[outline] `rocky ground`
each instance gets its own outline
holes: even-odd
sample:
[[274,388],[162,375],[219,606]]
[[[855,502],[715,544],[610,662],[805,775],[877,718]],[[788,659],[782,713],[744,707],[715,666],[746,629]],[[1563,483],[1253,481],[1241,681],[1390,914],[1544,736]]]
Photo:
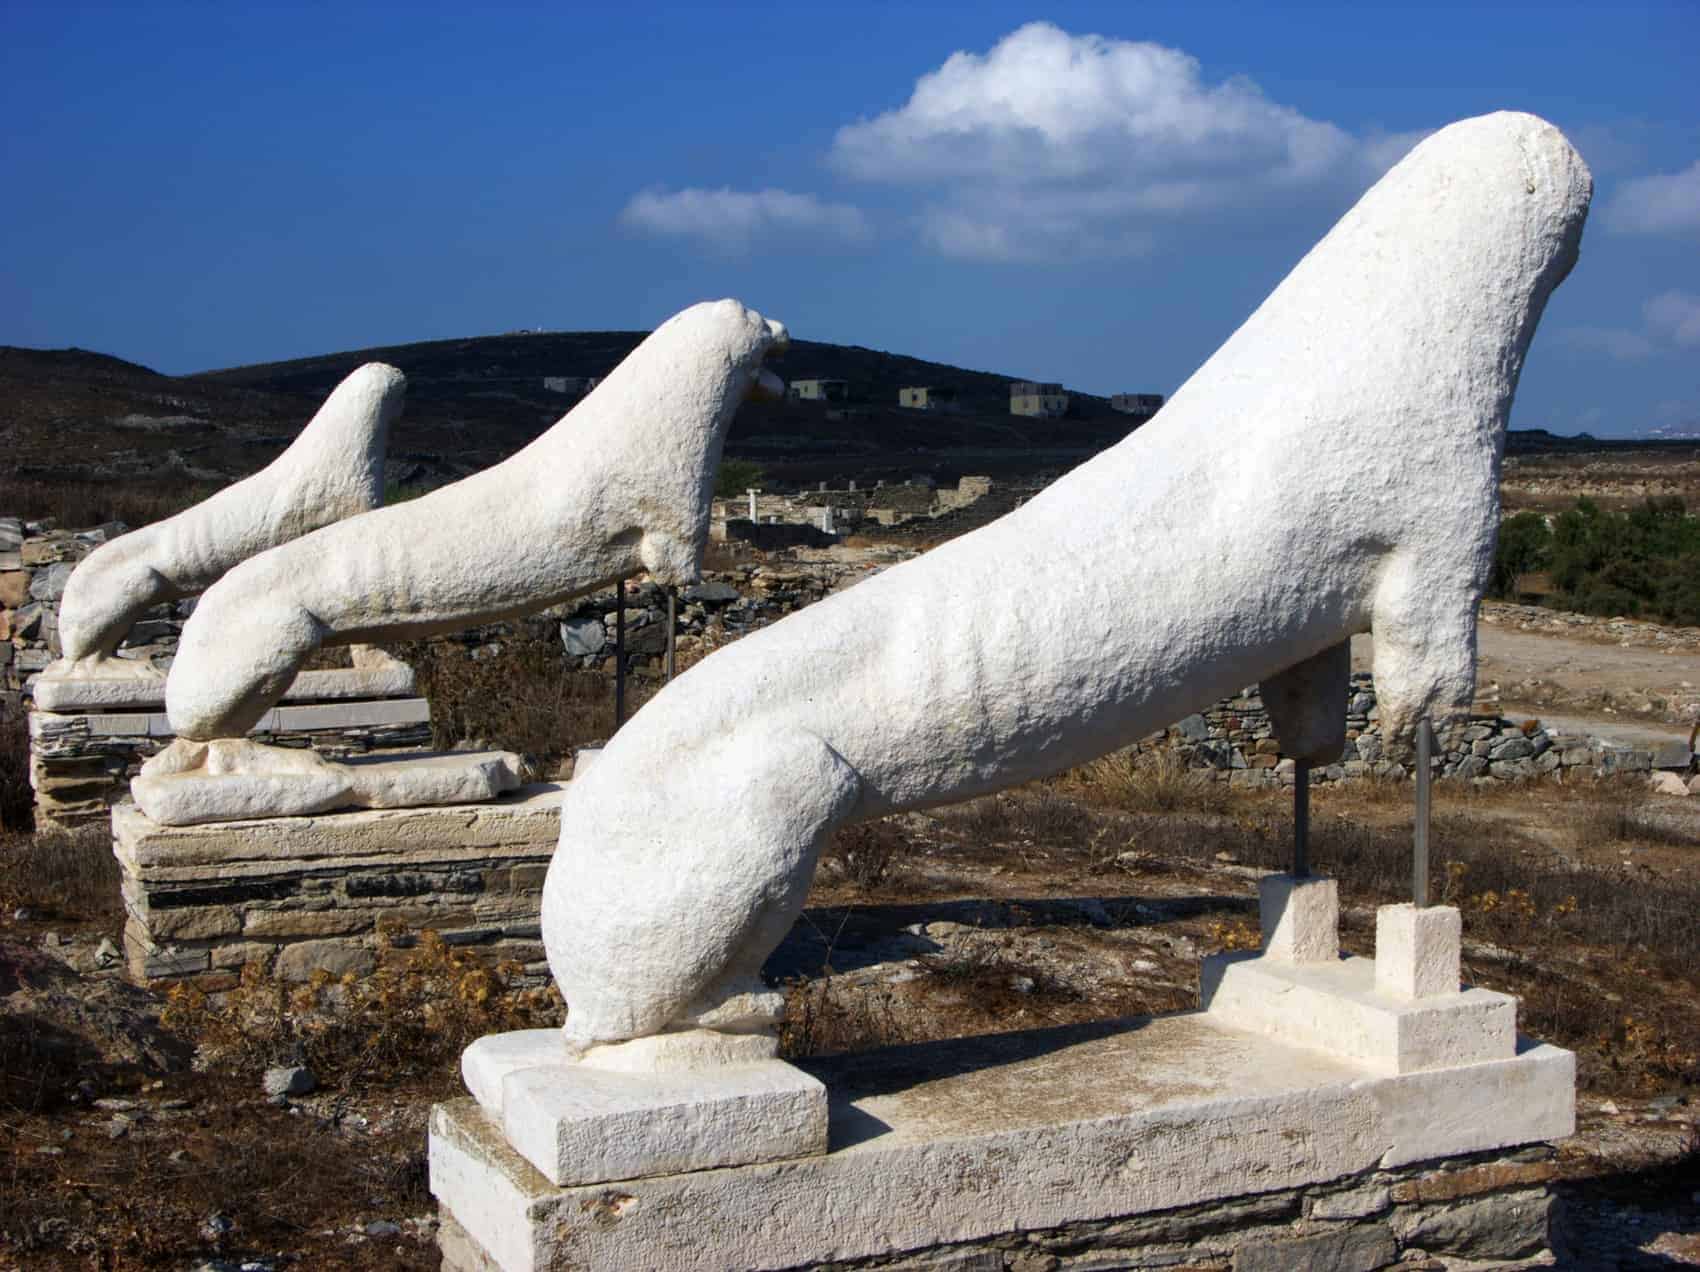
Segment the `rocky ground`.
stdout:
[[[452,1034],[423,1046],[449,1000],[461,1031],[503,1027],[516,1001],[503,983],[458,966],[406,966],[373,990],[317,988],[311,1010],[361,1014],[342,1025],[340,1050],[288,1019],[297,1004],[252,990],[242,1015],[127,987],[115,944],[122,922],[110,857],[100,839],[39,843],[15,834],[0,843],[0,1268],[432,1268],[438,1264],[422,1146],[429,1103],[460,1093]],[[1199,957],[1255,944],[1255,877],[1283,863],[1291,833],[1286,795],[1090,768],[1046,784],[842,832],[824,861],[807,912],[767,968],[790,994],[789,1050],[806,1055],[1189,1008],[1196,1002]],[[1560,1198],[1553,1244],[1559,1267],[1651,1269],[1700,1264],[1700,946],[1700,801],[1657,797],[1628,779],[1608,785],[1439,789],[1436,811],[1436,890],[1465,910],[1467,977],[1520,996],[1525,1030],[1578,1051],[1580,1125],[1549,1177]],[[1498,681],[1508,708],[1641,735],[1686,733],[1700,682],[1700,632],[1491,604],[1483,611],[1483,679]],[[1314,856],[1342,880],[1345,945],[1366,952],[1376,903],[1400,897],[1408,869],[1409,787],[1367,782],[1316,792]],[[876,546],[721,564],[739,599],[704,595],[684,658],[905,558],[911,549]]]
[[1502,496],[1507,512],[1529,509],[1553,513],[1572,506],[1577,497],[1590,497],[1609,509],[1633,507],[1650,497],[1682,497],[1692,509],[1700,506],[1700,447],[1668,444],[1638,448],[1619,444],[1606,449],[1540,454],[1507,454],[1502,471]]
[[[456,1047],[334,1050],[248,1002],[248,1039],[233,1045],[226,1017],[125,986],[110,945],[120,918],[102,897],[96,840],[82,846],[88,874],[61,904],[8,873],[0,932],[0,1069],[6,1113],[0,1117],[0,1268],[429,1268],[436,1260],[422,1153],[428,1104],[457,1092]],[[801,1056],[1186,1008],[1194,1004],[1200,956],[1255,944],[1255,877],[1283,859],[1291,829],[1283,794],[1163,784],[1119,786],[1086,769],[1059,781],[842,832],[825,859],[806,913],[767,969],[790,993],[789,1050]],[[1700,807],[1615,788],[1600,791],[1442,790],[1436,809],[1437,879],[1466,913],[1466,973],[1472,981],[1521,994],[1526,1029],[1576,1049],[1581,1057],[1581,1129],[1564,1145],[1551,1179],[1561,1195],[1557,1244],[1561,1266],[1647,1268],[1700,1264],[1700,1004],[1694,1001],[1693,913],[1700,902]],[[1376,904],[1403,889],[1409,842],[1407,793],[1345,787],[1316,795],[1314,854],[1342,880],[1345,944],[1366,950]],[[435,996],[477,1000],[454,969],[446,979],[396,979],[359,1003],[382,1010],[369,1027],[402,1038]],[[498,1016],[461,1016],[459,1028],[498,1027]],[[315,1084],[286,1071],[306,1058]],[[1609,856],[1578,847],[1610,839]]]
[[[1536,607],[1484,601],[1478,633],[1478,686],[1485,690],[1495,686],[1507,715],[1525,714],[1574,732],[1595,733],[1631,741],[1668,737],[1685,739],[1700,717],[1700,628],[1673,627],[1622,618],[1601,618]],[[1374,639],[1367,635],[1353,639],[1353,669],[1371,670]]]

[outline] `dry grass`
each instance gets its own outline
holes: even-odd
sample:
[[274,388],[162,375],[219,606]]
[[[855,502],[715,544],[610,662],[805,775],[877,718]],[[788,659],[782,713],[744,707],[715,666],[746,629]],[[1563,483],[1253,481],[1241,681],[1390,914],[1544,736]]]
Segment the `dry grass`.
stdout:
[[168,481],[146,482],[52,482],[14,477],[0,480],[0,512],[28,520],[51,520],[60,527],[87,528],[118,520],[133,528],[169,517],[201,501],[219,489],[218,485],[200,482]]
[[1572,792],[1566,802],[1572,814],[1571,833],[1578,846],[1593,845],[1654,844],[1678,846],[1698,845],[1694,836],[1661,817],[1647,805],[1645,775],[1625,775],[1602,779],[1587,786],[1580,794]]
[[1067,773],[1059,781],[1060,788],[1092,802],[1134,813],[1191,814],[1221,814],[1231,806],[1234,797],[1227,784],[1199,770],[1189,769],[1183,756],[1172,750],[1162,749],[1141,756],[1130,750],[1116,751]]
[[[1585,1089],[1631,1093],[1700,1083],[1700,1017],[1690,989],[1700,976],[1694,917],[1700,910],[1700,878],[1669,845],[1700,845],[1673,817],[1655,820],[1642,784],[1634,781],[1479,788],[1452,784],[1437,785],[1430,841],[1433,900],[1459,905],[1476,962],[1466,966],[1466,979],[1523,997],[1523,1026],[1529,1033],[1579,1051]],[[963,874],[957,888],[1032,888],[1048,877],[1072,894],[1113,872],[1119,889],[1131,878],[1221,888],[1220,864],[1280,871],[1291,865],[1291,797],[1286,791],[1233,791],[1224,812],[1126,812],[1125,770],[1099,769],[935,812]],[[1411,883],[1413,798],[1410,783],[1348,783],[1314,792],[1310,854],[1313,869],[1341,880],[1346,944],[1361,954],[1371,949],[1373,905],[1409,899]],[[1255,924],[1230,915],[1186,928],[1201,949],[1255,947]],[[1595,836],[1594,826],[1623,837],[1607,853],[1570,851],[1570,843]],[[841,1026],[826,1029],[847,1050]],[[975,873],[991,866],[996,881]]]
[[1001,848],[1049,841],[1073,845],[1090,841],[1099,824],[1094,809],[1049,783],[1041,782],[1018,787],[938,810],[933,816],[962,838]]
[[68,834],[0,836],[0,905],[9,913],[21,907],[40,917],[100,922],[122,914],[118,867],[107,828],[99,823]]
[[30,781],[30,760],[26,716],[22,713],[0,704],[0,833],[28,831],[33,825],[33,792]]
[[[500,640],[470,649],[455,640],[420,641],[397,647],[397,655],[414,667],[431,710],[434,742],[439,748],[470,743],[512,750],[524,755],[538,773],[547,774],[581,746],[606,740],[615,731],[613,677],[569,665],[552,621],[534,620],[517,624]],[[627,683],[627,718],[656,691],[653,683],[629,676]]]
[[236,989],[211,996],[186,983],[171,988],[162,1024],[198,1047],[203,1063],[222,1071],[248,1074],[278,1063],[305,1063],[322,1080],[348,1085],[382,1082],[453,1068],[465,1046],[484,1034],[561,1024],[565,1013],[555,988],[521,988],[515,985],[523,970],[516,963],[487,968],[468,951],[447,945],[434,931],[425,930],[411,949],[383,948],[377,970],[362,979],[349,974],[338,980],[322,970],[301,986],[291,987],[270,978],[259,964],[248,964]]

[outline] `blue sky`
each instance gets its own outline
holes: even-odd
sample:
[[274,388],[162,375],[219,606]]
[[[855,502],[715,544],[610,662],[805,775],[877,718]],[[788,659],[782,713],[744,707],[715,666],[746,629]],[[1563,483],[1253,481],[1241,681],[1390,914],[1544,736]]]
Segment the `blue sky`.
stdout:
[[1525,371],[1513,425],[1623,435],[1700,416],[1700,4],[1213,4],[391,5],[0,3],[0,343],[95,348],[175,373],[372,345],[528,328],[647,328],[694,300],[733,294],[811,339],[853,343],[1105,392],[1173,392],[1399,152],[1429,129],[1499,108],[1530,110],[1562,126],[1594,167],[1597,191],[1580,265],[1550,305]]

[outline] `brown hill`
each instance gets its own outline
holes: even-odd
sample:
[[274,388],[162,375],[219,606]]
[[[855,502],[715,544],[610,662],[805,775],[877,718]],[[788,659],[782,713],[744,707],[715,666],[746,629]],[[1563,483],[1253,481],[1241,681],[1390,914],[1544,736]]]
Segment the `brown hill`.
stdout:
[[[606,331],[511,334],[378,347],[172,378],[108,355],[74,349],[53,351],[0,347],[0,441],[18,479],[44,487],[118,483],[169,490],[220,484],[261,468],[286,446],[334,384],[360,363],[379,359],[398,366],[409,376],[408,406],[391,440],[390,478],[398,485],[436,485],[497,462],[539,435],[577,400],[548,388],[545,378],[605,376],[646,333]],[[727,453],[763,464],[769,487],[827,479],[902,480],[920,474],[948,482],[968,471],[1011,477],[1063,470],[1125,436],[1134,422],[1097,397],[1075,393],[1069,418],[1045,421],[1008,413],[1008,384],[1021,376],[970,370],[862,347],[796,340],[777,370],[787,379],[838,379],[849,385],[845,403],[792,402],[744,407],[733,426]],[[945,414],[898,409],[897,391],[910,384],[955,390],[959,410]],[[1613,444],[1528,431],[1511,435],[1510,452],[1615,449]]]

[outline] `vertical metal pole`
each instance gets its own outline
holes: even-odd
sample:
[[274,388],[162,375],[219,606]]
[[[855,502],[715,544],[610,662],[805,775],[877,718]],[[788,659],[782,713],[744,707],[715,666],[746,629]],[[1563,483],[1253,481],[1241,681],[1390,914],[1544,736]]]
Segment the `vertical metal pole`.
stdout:
[[625,638],[625,592],[627,579],[623,576],[617,580],[615,643],[616,670],[615,683],[615,704],[616,730],[623,725],[625,714],[626,665]]
[[676,669],[676,611],[677,593],[675,587],[669,586],[667,590],[667,642],[666,646],[665,679],[669,682],[673,679]]
[[1302,878],[1309,875],[1308,854],[1309,819],[1309,783],[1311,763],[1308,759],[1295,759],[1294,806],[1294,834],[1292,868],[1293,876]]
[[1418,721],[1416,744],[1416,810],[1413,864],[1412,897],[1414,906],[1421,908],[1429,905],[1429,841],[1431,794],[1431,763],[1433,739],[1429,718],[1423,717]]

